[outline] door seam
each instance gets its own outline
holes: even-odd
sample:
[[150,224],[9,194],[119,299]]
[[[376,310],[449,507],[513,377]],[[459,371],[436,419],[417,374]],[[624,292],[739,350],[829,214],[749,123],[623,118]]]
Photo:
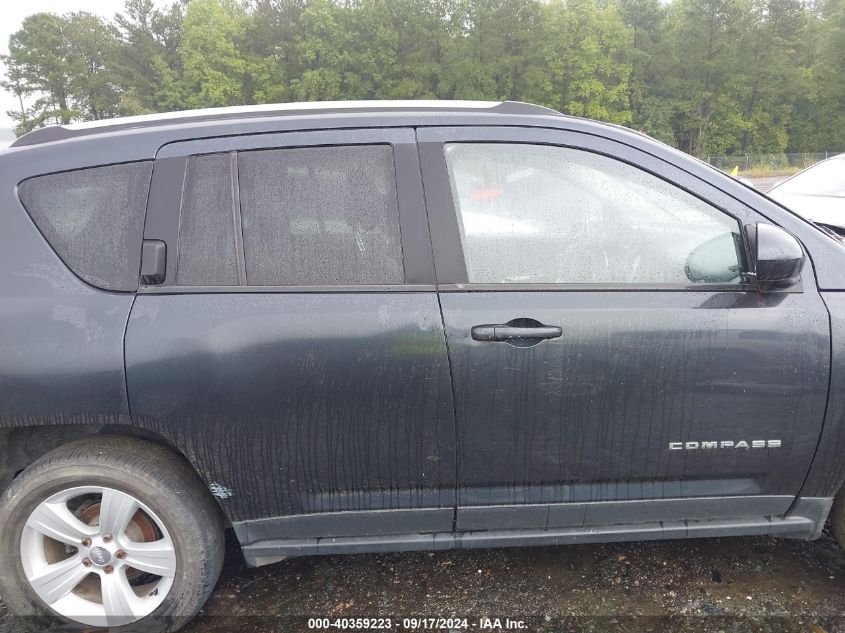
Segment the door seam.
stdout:
[[455,436],[455,478],[454,499],[452,523],[452,533],[456,532],[457,526],[458,498],[459,493],[460,471],[460,466],[459,451],[461,443],[458,431],[458,423],[457,404],[455,392],[455,380],[454,376],[450,349],[446,332],[446,324],[439,292],[435,291],[440,314],[447,361],[449,367],[450,387],[452,398],[452,405]]
[[459,458],[461,441],[459,435],[457,404],[455,390],[455,380],[451,355],[446,328],[445,317],[439,291],[437,287],[437,261],[433,246],[429,216],[429,204],[420,150],[418,134],[418,128],[413,128],[417,159],[426,217],[426,224],[428,228],[428,239],[435,276],[435,294],[440,314],[444,345],[446,352],[446,357],[449,369],[450,391],[452,399],[452,407],[455,443],[454,448],[455,477],[453,511],[451,531],[455,534],[457,527],[457,520],[460,474],[461,463]]
[[127,353],[126,342],[129,325],[137,298],[137,294],[133,294],[132,301],[124,325],[122,341],[122,358],[124,385],[126,395],[127,411],[132,425],[134,425],[135,421],[132,411],[131,400],[128,383]]
[[799,488],[791,504],[786,513],[788,515],[794,508],[801,498],[810,475],[816,462],[824,433],[827,424],[828,410],[831,397],[832,379],[834,366],[833,345],[833,324],[829,306],[825,300],[823,292],[817,289],[817,294],[824,307],[827,318],[828,328],[828,354],[829,354],[827,387],[821,424],[813,453]]

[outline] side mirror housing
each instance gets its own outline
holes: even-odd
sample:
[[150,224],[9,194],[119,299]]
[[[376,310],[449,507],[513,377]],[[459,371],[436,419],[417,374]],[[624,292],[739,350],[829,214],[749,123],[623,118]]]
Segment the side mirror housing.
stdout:
[[764,223],[745,226],[746,235],[751,248],[752,262],[752,270],[762,290],[781,290],[793,286],[799,282],[805,259],[803,247],[792,234],[779,227]]

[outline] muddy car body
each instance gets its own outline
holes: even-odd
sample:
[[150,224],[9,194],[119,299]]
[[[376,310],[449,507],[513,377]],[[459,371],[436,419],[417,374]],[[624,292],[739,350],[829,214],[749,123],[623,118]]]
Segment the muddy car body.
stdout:
[[3,550],[0,554],[0,594],[14,609],[46,622],[174,627],[201,607],[220,569],[223,526],[232,526],[248,563],[260,565],[299,555],[763,534],[810,539],[818,536],[845,477],[845,247],[821,230],[717,170],[637,133],[518,103],[397,102],[268,106],[192,112],[47,128],[25,135],[0,156],[0,264],[0,430]]

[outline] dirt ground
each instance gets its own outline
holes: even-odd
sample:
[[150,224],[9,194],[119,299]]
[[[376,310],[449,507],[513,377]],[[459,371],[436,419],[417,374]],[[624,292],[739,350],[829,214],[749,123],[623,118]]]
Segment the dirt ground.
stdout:
[[763,192],[766,192],[776,184],[786,179],[789,176],[782,175],[780,176],[768,176],[747,178],[755,188]]
[[[391,618],[391,630],[433,630],[415,618],[458,618],[458,624],[445,622],[441,631],[519,630],[533,632],[618,631],[627,633],[669,631],[709,632],[780,631],[815,633],[845,632],[845,555],[828,533],[818,541],[807,542],[759,537],[449,552],[318,557],[293,559],[258,569],[246,568],[235,546],[230,547],[222,576],[202,615],[183,630],[187,633],[220,633],[232,631],[304,632],[309,630],[309,618],[327,618],[342,626],[345,618]],[[0,633],[17,633],[23,628],[0,604]],[[484,629],[485,618],[503,627]],[[468,628],[460,628],[464,617]]]
[[818,541],[807,542],[759,537],[407,554],[340,556],[293,559],[263,568],[248,569],[232,550],[223,575],[201,618],[187,627],[186,632],[245,630],[306,631],[309,617],[340,618],[391,617],[399,631],[404,617],[467,618],[469,630],[481,630],[482,618],[499,618],[504,628],[504,620],[523,621],[525,631],[768,631],[845,632],[845,556],[829,533]]

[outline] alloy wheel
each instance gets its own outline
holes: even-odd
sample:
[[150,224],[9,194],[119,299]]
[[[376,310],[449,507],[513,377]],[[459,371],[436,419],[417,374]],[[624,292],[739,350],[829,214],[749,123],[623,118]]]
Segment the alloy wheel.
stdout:
[[54,494],[37,506],[28,519],[22,534],[20,553],[24,572],[34,592],[58,614],[79,623],[97,626],[119,626],[139,620],[153,613],[162,603],[172,587],[176,571],[176,554],[174,544],[163,522],[149,507],[131,495],[111,488],[95,486],[73,487]]

